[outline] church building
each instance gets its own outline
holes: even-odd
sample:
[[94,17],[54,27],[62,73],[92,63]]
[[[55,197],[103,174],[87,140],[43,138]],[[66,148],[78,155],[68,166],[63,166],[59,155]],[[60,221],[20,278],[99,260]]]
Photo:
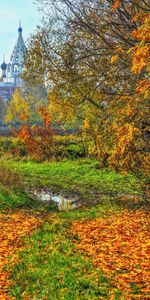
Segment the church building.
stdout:
[[22,74],[23,70],[24,53],[26,48],[22,34],[22,31],[21,22],[18,29],[18,37],[17,42],[14,48],[11,56],[10,61],[7,65],[4,59],[3,62],[1,66],[2,74],[2,80],[0,83],[0,100],[7,101],[11,99],[13,93],[17,87],[21,87],[22,83],[20,76]]

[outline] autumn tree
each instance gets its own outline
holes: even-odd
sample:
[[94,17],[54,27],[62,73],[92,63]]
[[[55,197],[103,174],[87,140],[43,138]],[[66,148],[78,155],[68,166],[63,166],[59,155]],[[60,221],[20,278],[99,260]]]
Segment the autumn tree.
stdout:
[[[123,162],[127,165],[130,160],[130,165],[137,168],[142,167],[145,171],[149,171],[149,144],[148,140],[150,135],[149,130],[149,109],[150,87],[149,73],[150,69],[150,47],[149,43],[150,33],[150,13],[149,15],[150,7],[148,1],[135,1],[135,5],[138,9],[136,10],[132,19],[137,25],[135,29],[131,33],[131,37],[135,40],[135,44],[125,51],[124,55],[128,55],[131,62],[131,68],[132,74],[136,75],[136,79],[135,84],[133,87],[133,95],[127,98],[127,102],[123,107],[122,112],[121,110],[122,116],[120,119],[120,126],[116,128],[117,133],[119,140],[119,147],[116,147],[116,153],[114,153],[114,156],[121,151],[124,157]],[[116,1],[116,6],[113,8],[116,9],[120,6],[120,1]],[[118,56],[114,56],[114,60],[120,58],[120,51],[118,51]],[[115,158],[113,156],[112,160]],[[112,61],[113,63],[113,56]]]
[[[51,110],[54,112],[55,118],[65,122],[76,121],[82,131],[85,138],[90,141],[90,146],[89,151],[98,156],[104,166],[109,164],[118,169],[136,169],[143,166],[143,158],[147,157],[147,148],[146,143],[147,129],[144,128],[144,119],[147,119],[148,99],[147,76],[145,72],[148,60],[148,50],[146,50],[146,56],[140,73],[136,71],[137,62],[138,56],[143,45],[143,38],[141,38],[141,31],[148,32],[144,24],[148,25],[148,19],[149,1],[114,1],[86,0],[71,1],[67,0],[57,1],[46,1],[42,0],[37,3],[41,4],[41,8],[47,17],[52,9],[54,17],[50,19],[39,28],[36,35],[32,37],[32,43],[29,43],[28,52],[28,58],[26,62],[27,69],[31,71],[33,77],[37,75],[37,68],[39,72],[39,83],[44,77],[49,87],[49,97]],[[146,94],[146,100],[140,91],[143,81],[144,77],[145,92]]]
[[20,116],[23,112],[24,113],[28,116],[29,122],[30,124],[34,124],[40,122],[40,119],[38,113],[40,107],[45,104],[46,100],[46,91],[43,87],[39,85],[34,83],[34,85],[28,82],[23,81],[25,82],[21,89],[17,88],[14,93],[11,100],[10,101],[7,105],[7,111],[6,116],[5,118],[7,123],[11,123],[15,125],[22,123]]
[[7,109],[7,111],[5,119],[7,123],[19,124],[21,120],[20,119],[20,115],[23,113],[28,114],[29,112],[29,106],[27,102],[24,98],[22,94],[20,89],[17,88],[14,93],[12,97],[12,99],[9,103]]

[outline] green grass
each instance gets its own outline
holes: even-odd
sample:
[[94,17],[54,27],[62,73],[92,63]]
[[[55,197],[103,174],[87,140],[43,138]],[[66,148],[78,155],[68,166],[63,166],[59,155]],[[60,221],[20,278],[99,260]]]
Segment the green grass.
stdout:
[[[99,202],[111,205],[118,201],[121,194],[133,195],[141,193],[143,182],[134,175],[130,174],[120,174],[113,171],[100,169],[97,161],[90,159],[81,159],[79,160],[66,160],[59,162],[42,163],[17,161],[10,160],[1,162],[2,167],[7,169],[6,175],[8,176],[6,181],[3,176],[4,170],[0,176],[0,182],[2,182],[1,186],[5,186],[5,192],[7,189],[7,193],[1,192],[1,206],[11,208],[16,207],[20,208],[25,206],[26,204],[32,206],[41,205],[30,200],[25,189],[38,188],[36,189],[44,188],[56,193],[64,193],[65,195],[77,197],[82,202],[84,206],[92,205]],[[20,179],[19,185],[14,183]],[[120,205],[125,204],[120,202]]]
[[[21,209],[25,209],[27,210],[32,209],[36,210],[42,207],[42,204],[33,200],[32,199],[28,197],[27,193],[22,193],[18,192],[18,193],[15,192],[10,189],[0,185],[0,210],[6,213],[6,212],[8,213],[9,211]],[[49,209],[50,211],[50,206]]]
[[[78,217],[74,211],[70,217],[66,219],[66,214],[60,214],[59,220],[56,215],[56,220],[52,219],[49,217],[40,230],[34,233],[32,237],[26,238],[25,244],[26,250],[20,253],[20,263],[18,263],[12,271],[11,277],[15,280],[15,284],[11,289],[11,294],[18,300],[24,299],[22,295],[27,296],[31,299],[43,299],[56,300],[61,299],[70,300],[85,299],[83,300],[92,299],[108,299],[113,290],[116,295],[116,300],[120,298],[121,293],[116,289],[105,275],[100,270],[92,268],[94,266],[73,248],[72,237],[69,236],[68,229],[74,213],[74,218]],[[103,213],[97,209],[97,215]],[[88,215],[90,215],[90,209]]]
[[139,179],[135,176],[130,174],[120,174],[110,170],[106,170],[98,169],[98,163],[96,160],[84,159],[72,161],[66,161],[46,163],[25,162],[17,161],[19,162],[9,161],[7,162],[7,166],[12,169],[22,174],[26,185],[32,187],[46,187],[51,188],[55,190],[61,191],[65,191],[84,194],[84,192],[91,191],[91,190],[98,191],[105,193],[128,193],[133,194],[140,193],[141,189],[141,183]]
[[29,204],[25,196],[21,195],[19,195],[10,190],[5,188],[1,186],[0,187],[0,209],[2,210],[14,208],[19,208],[26,204],[29,205]]

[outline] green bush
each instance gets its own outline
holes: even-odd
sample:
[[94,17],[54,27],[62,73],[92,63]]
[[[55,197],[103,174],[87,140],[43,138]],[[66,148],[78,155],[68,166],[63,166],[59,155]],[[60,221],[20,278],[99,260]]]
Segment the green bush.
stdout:
[[[78,158],[85,157],[85,152],[83,144],[80,137],[78,137],[74,135],[67,135],[65,136],[55,136],[54,138],[56,145],[57,151],[56,155],[56,159],[61,159],[66,158],[73,159]],[[24,143],[17,138],[13,137],[0,137],[0,156],[6,156],[6,154],[9,154],[19,158],[24,158],[28,157],[28,152]]]
[[81,137],[71,134],[67,134],[69,135],[56,135],[55,134],[54,139],[57,144],[63,145],[76,144],[81,143]]
[[79,143],[81,144],[72,144],[68,146],[67,147],[67,152],[70,158],[77,158],[84,157],[85,155],[84,151],[83,144]]
[[27,155],[27,152],[26,147],[19,139],[12,137],[0,137],[0,156],[3,156],[4,154],[8,154],[8,153],[13,155],[22,156],[20,157]]
[[70,134],[64,136],[58,135],[57,134],[54,138],[57,146],[57,158],[66,158],[73,159],[78,158],[85,157],[85,153],[84,146],[82,142],[81,137],[72,134],[68,135]]
[[0,140],[0,153],[1,155],[7,152],[10,152],[13,147],[13,139],[9,137],[8,138],[4,137],[1,137]]
[[62,145],[58,145],[57,150],[57,158],[67,158],[71,159],[80,158],[85,156],[84,149],[83,145],[81,143],[79,144]]

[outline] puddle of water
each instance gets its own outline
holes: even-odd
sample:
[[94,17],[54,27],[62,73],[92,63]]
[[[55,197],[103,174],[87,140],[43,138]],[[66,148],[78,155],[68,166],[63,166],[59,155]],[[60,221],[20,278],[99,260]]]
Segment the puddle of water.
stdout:
[[73,210],[78,207],[78,206],[74,199],[68,199],[62,196],[58,195],[54,195],[49,192],[49,193],[45,191],[35,191],[31,193],[34,194],[39,201],[46,202],[55,201],[53,202],[57,203],[59,211],[66,211]]

